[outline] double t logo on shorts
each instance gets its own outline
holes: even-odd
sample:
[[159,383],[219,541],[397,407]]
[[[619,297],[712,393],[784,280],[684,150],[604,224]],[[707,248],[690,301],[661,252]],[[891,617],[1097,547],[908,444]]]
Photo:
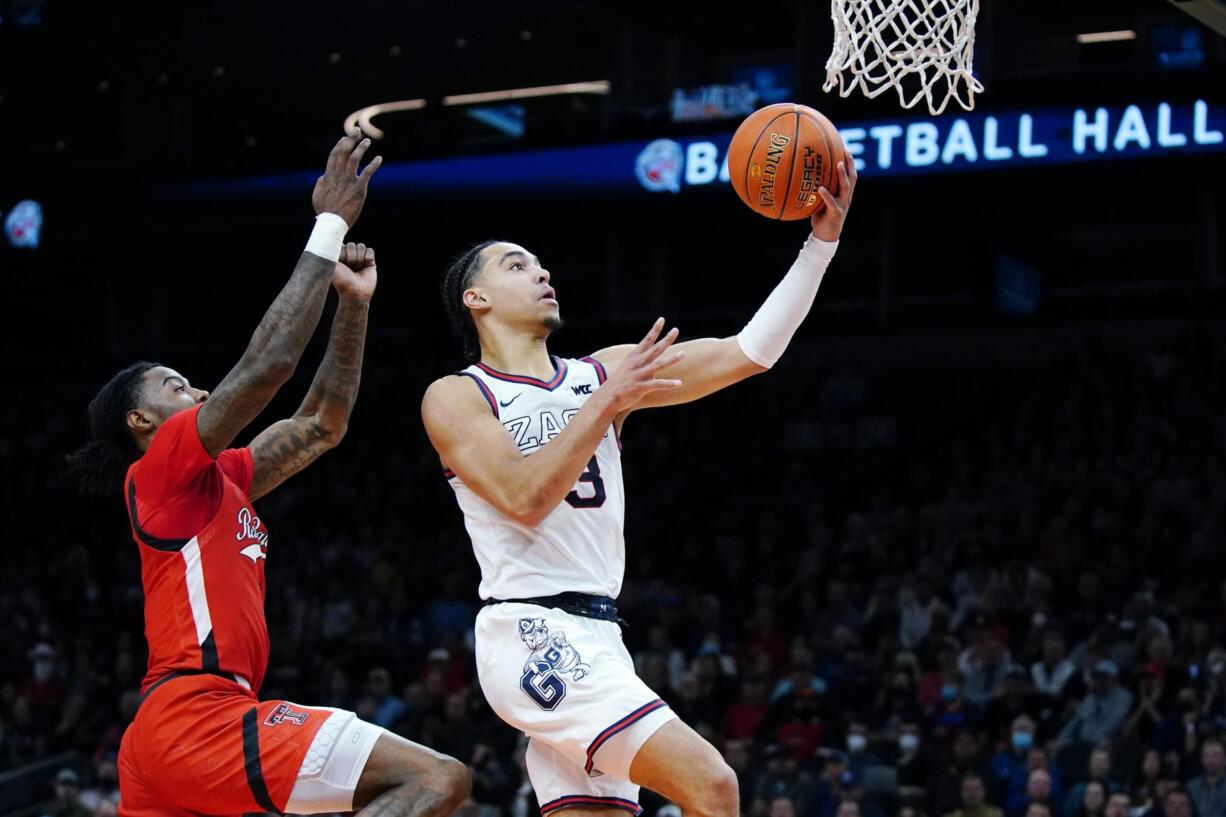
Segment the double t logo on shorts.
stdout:
[[571,675],[574,681],[579,681],[591,672],[590,666],[582,662],[579,653],[569,642],[564,632],[558,631],[551,634],[544,619],[521,618],[518,624],[520,638],[531,653],[524,667],[520,682],[521,689],[544,710],[553,711],[565,697],[567,686],[561,675]]
[[301,712],[295,711],[289,704],[281,703],[271,711],[264,721],[264,725],[269,727],[276,726],[284,722],[289,722],[299,726],[303,725],[309,716],[309,712]]

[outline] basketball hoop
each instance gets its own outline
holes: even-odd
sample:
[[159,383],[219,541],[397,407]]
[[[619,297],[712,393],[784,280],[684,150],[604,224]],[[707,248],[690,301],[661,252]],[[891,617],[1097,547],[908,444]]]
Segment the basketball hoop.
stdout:
[[973,110],[975,93],[983,92],[983,86],[972,74],[975,26],[980,0],[832,0],[832,17],[834,25],[834,47],[826,65],[827,77],[823,90],[829,91],[838,85],[840,97],[848,97],[856,86],[871,99],[895,87],[902,107],[911,108],[924,98],[932,115],[941,114],[952,97],[966,110]]

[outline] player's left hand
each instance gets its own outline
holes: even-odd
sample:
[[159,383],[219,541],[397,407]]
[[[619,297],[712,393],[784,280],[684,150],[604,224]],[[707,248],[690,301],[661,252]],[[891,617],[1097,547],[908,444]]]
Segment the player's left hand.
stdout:
[[836,198],[825,186],[819,187],[819,193],[826,206],[814,214],[811,219],[812,233],[818,239],[832,242],[838,240],[848,211],[850,207],[858,175],[855,166],[854,159],[849,158],[845,161],[839,162],[835,171],[839,174],[839,193]]
[[377,273],[374,249],[364,244],[349,242],[342,249],[342,253],[333,271],[332,284],[341,296],[350,295],[367,301],[373,296],[377,281]]

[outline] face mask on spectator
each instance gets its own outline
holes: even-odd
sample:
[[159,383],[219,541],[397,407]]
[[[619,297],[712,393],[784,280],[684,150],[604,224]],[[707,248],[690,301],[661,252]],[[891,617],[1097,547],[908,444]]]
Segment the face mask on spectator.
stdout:
[[954,684],[943,684],[941,688],[941,697],[946,701],[955,701],[958,695],[958,687]]
[[901,734],[898,739],[900,749],[905,753],[913,752],[917,750],[919,743],[919,737],[913,734]]
[[1012,744],[1014,748],[1020,751],[1028,750],[1033,745],[1033,734],[1026,731],[1014,731],[1012,734]]
[[848,750],[853,753],[863,752],[867,746],[867,740],[864,735],[856,734],[848,735],[847,742]]

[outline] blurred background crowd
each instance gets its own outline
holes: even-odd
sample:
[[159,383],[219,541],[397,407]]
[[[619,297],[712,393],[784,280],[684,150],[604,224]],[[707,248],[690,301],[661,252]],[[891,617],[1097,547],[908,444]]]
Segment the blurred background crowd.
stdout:
[[[1108,335],[1083,339],[1039,362],[987,372],[956,367],[876,378],[872,360],[839,361],[837,351],[792,354],[782,369],[698,406],[636,416],[626,428],[629,576],[621,602],[626,638],[640,673],[680,715],[720,747],[741,781],[743,811],[756,817],[1138,817],[1226,817],[1226,583],[1222,573],[1226,495],[1226,370],[1219,331],[1202,326],[1138,350],[1118,348]],[[471,808],[484,814],[526,817],[535,805],[522,768],[523,740],[491,714],[476,685],[471,650],[477,573],[458,514],[426,446],[388,447],[386,439],[417,436],[411,393],[424,372],[366,401],[343,448],[260,504],[272,534],[268,566],[272,667],[264,695],[356,710],[362,717],[471,763],[477,776]],[[68,499],[69,513],[44,501],[73,496],[58,458],[77,432],[76,406],[67,406],[42,430],[6,438],[2,491],[19,506],[52,518],[6,549],[0,597],[0,760],[6,769],[68,752],[72,760],[56,778],[55,815],[111,814],[116,804],[114,753],[137,704],[144,658],[138,561],[118,505]],[[943,394],[971,375],[983,391],[962,394],[965,417],[944,417]],[[811,407],[795,412],[786,393],[798,379],[813,384]],[[816,457],[844,469],[834,492],[808,466]],[[734,443],[745,423],[777,431]],[[66,524],[83,538],[59,541]],[[907,417],[890,416],[890,406],[909,406]],[[648,810],[673,808],[646,796]]]

